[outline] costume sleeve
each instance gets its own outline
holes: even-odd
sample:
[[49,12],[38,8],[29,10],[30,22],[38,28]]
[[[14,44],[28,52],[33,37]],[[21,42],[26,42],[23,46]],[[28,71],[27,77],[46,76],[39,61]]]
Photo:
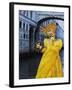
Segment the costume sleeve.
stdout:
[[46,48],[43,48],[41,51],[42,53],[45,52]]
[[44,53],[47,48],[48,44],[48,39],[44,39],[44,47],[43,47],[41,52],[43,53],[43,51]]
[[59,44],[58,45],[60,50],[62,47],[62,40],[60,39],[58,40]]
[[62,48],[62,40],[60,39],[58,39],[55,44],[55,45],[58,51],[59,50]]

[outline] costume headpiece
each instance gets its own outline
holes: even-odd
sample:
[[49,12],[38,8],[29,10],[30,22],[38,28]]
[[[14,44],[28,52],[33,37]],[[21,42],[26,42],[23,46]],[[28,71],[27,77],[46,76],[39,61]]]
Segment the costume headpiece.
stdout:
[[48,33],[46,32],[51,31],[52,31],[53,34],[55,34],[57,27],[56,23],[52,23],[54,22],[50,23],[44,28],[43,28],[42,32]]

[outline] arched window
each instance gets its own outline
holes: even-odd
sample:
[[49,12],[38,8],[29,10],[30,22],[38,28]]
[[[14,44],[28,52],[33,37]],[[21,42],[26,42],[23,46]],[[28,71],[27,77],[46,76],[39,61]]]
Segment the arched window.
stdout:
[[24,38],[25,40],[25,32],[23,36]]
[[32,20],[32,11],[30,11],[30,17]]
[[19,21],[19,28],[22,28],[22,23],[23,22]]
[[25,29],[25,23],[23,23],[23,29]]

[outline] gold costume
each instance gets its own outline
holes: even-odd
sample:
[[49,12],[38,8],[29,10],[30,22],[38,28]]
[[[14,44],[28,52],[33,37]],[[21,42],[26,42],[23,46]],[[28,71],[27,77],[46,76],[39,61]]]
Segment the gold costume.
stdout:
[[44,46],[47,47],[42,49],[43,55],[40,63],[38,69],[37,73],[36,78],[41,78],[54,77],[62,77],[63,75],[62,70],[62,66],[60,57],[59,52],[62,46],[62,41],[60,39],[53,42],[50,42],[50,44],[48,39],[45,39],[44,42]]
[[47,38],[45,39],[44,40],[44,48],[42,50],[43,55],[42,56],[39,66],[37,71],[36,78],[42,78],[55,77],[62,77],[63,76],[62,67],[61,59],[59,54],[60,50],[62,47],[62,40],[60,39],[55,40],[57,39],[52,40]]

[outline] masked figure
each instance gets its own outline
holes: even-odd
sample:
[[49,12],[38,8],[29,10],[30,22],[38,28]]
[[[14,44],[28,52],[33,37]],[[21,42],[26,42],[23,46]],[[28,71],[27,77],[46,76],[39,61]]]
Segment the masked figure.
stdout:
[[45,38],[44,41],[44,47],[42,47],[39,43],[35,46],[40,49],[41,49],[41,51],[43,54],[39,65],[38,68],[36,76],[36,78],[41,78],[56,77],[62,77],[63,76],[62,65],[60,55],[60,51],[62,47],[62,40],[60,39],[55,39],[55,35],[57,27],[58,26],[54,23],[49,23],[51,24],[47,24],[49,25],[44,29],[41,31],[47,34],[45,35],[49,36]]

